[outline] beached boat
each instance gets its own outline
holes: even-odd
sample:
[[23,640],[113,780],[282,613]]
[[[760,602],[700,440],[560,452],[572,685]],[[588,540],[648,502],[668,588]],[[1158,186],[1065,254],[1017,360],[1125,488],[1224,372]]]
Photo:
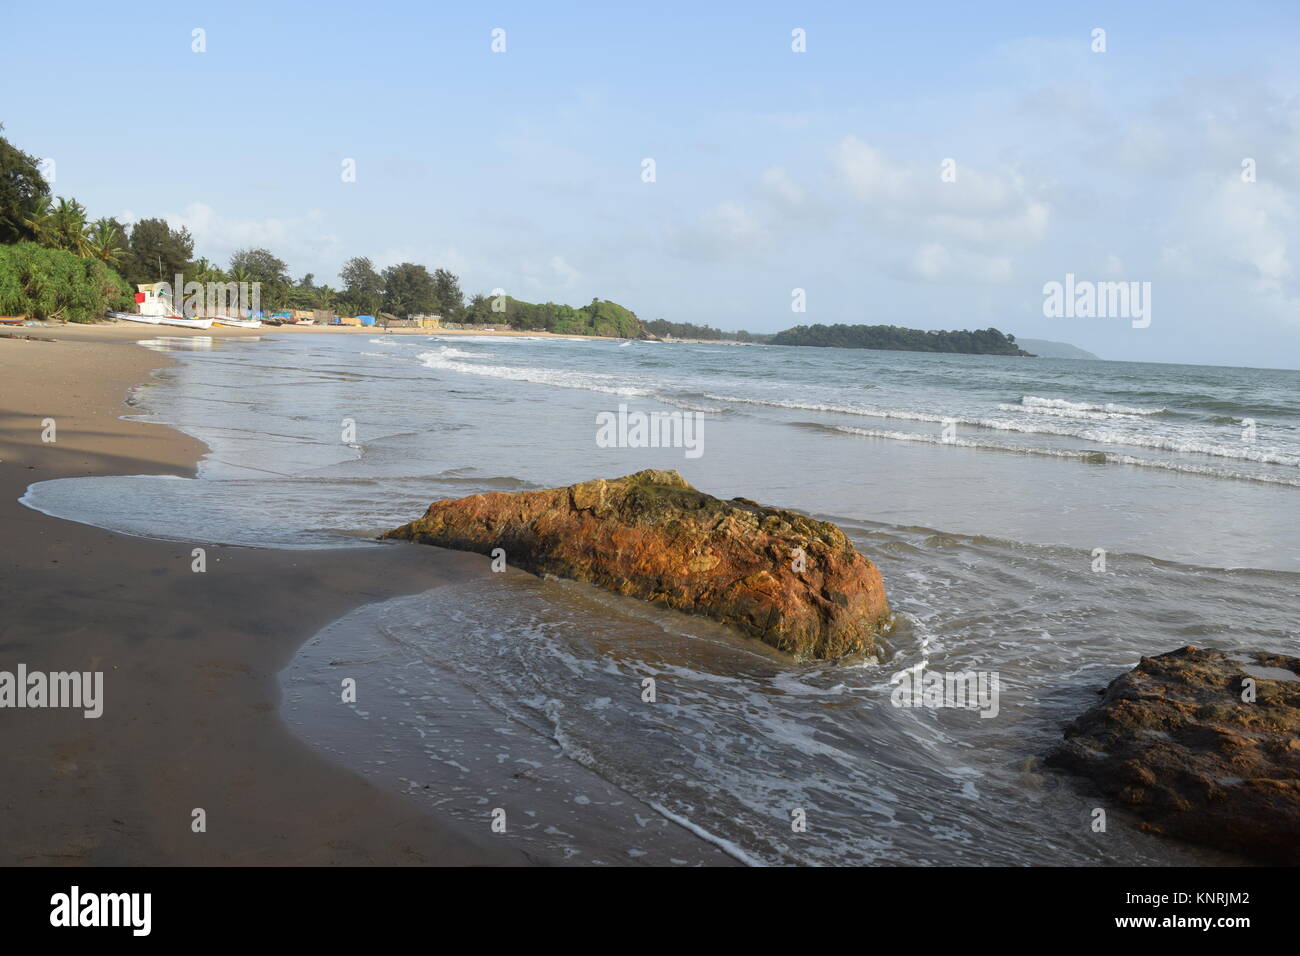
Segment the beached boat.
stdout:
[[262,324],[260,320],[254,319],[235,318],[224,316],[215,316],[212,321],[216,324],[222,326],[244,328],[261,328]]
[[201,318],[189,319],[179,316],[165,316],[158,319],[158,324],[188,328],[201,329],[210,329],[214,321],[209,318]]
[[164,325],[197,329],[207,329],[211,328],[213,320],[208,318],[200,319],[188,319],[181,316],[153,316],[116,312],[110,312],[110,316],[116,319],[154,325]]

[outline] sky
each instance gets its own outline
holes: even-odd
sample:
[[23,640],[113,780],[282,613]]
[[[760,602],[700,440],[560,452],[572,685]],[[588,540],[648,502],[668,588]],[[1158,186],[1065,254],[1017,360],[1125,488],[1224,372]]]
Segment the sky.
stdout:
[[[1110,359],[1300,368],[1300,58],[1300,3],[809,3],[323,3],[10,4],[3,14],[7,65],[0,83],[0,122],[9,141],[52,164],[55,194],[78,198],[93,216],[160,217],[191,229],[198,254],[225,264],[236,249],[266,246],[301,274],[338,286],[338,268],[352,255],[452,269],[468,294],[501,289],[520,299],[581,305],[599,296],[654,318],[765,332],[811,323],[893,324],[924,329],[987,328],[1071,343]],[[1126,317],[1044,316],[1045,284],[1076,281],[1150,283],[1149,324]]]

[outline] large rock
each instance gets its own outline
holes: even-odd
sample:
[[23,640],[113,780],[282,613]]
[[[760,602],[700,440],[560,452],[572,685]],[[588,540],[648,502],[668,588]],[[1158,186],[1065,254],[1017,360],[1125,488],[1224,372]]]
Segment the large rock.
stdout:
[[889,612],[880,574],[836,526],[739,498],[724,502],[694,489],[676,471],[645,471],[617,479],[590,481],[563,488],[513,493],[491,493],[432,503],[424,517],[383,536],[487,554],[502,547],[510,564],[535,572],[590,582],[611,591],[723,622],[800,659],[826,659],[878,650],[879,634],[889,626]]
[[[1066,728],[1066,742],[1048,757],[1048,763],[1090,778],[1105,793],[1141,816],[1144,829],[1215,847],[1261,861],[1300,864],[1300,664],[1300,659],[1265,653],[1233,654],[1189,647],[1144,659],[1131,671],[1115,679],[1104,691],[1102,701]],[[1254,702],[1242,700],[1248,678],[1254,681]]]

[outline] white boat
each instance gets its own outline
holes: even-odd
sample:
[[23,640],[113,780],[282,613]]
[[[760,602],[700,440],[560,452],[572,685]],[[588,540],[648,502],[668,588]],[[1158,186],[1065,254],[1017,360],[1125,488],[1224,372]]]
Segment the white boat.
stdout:
[[213,319],[188,319],[181,316],[168,315],[164,316],[142,315],[118,312],[110,312],[110,316],[116,319],[154,325],[164,325],[196,329],[210,329]]
[[158,318],[157,323],[163,325],[197,329],[210,329],[214,321],[210,318],[198,319],[189,319],[179,316],[165,316]]
[[262,328],[261,320],[253,319],[233,318],[219,315],[212,320],[218,325],[227,327],[250,328]]

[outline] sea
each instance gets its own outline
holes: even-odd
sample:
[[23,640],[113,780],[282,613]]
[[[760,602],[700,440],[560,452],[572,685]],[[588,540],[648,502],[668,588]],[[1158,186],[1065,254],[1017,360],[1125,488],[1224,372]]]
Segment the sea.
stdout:
[[[172,425],[209,446],[195,479],[146,476],[59,479],[31,485],[23,502],[47,513],[139,536],[274,549],[421,547],[375,537],[420,515],[434,499],[552,487],[651,468],[675,469],[703,492],[798,510],[838,525],[881,570],[896,624],[881,655],[863,660],[800,664],[718,625],[570,582],[482,564],[474,580],[355,609],[311,638],[281,675],[283,719],[325,756],[456,821],[514,842],[538,862],[602,865],[1231,865],[1242,860],[1143,833],[1123,809],[1042,763],[1068,723],[1139,658],[1188,645],[1297,654],[1300,547],[1300,371],[726,344],[378,333],[159,338],[143,343],[178,360],[131,393],[132,417]],[[899,706],[906,675],[970,673],[996,675],[997,714],[961,706]],[[692,447],[602,440],[600,423],[620,414],[689,422]],[[353,704],[339,703],[340,665],[368,691]]]

